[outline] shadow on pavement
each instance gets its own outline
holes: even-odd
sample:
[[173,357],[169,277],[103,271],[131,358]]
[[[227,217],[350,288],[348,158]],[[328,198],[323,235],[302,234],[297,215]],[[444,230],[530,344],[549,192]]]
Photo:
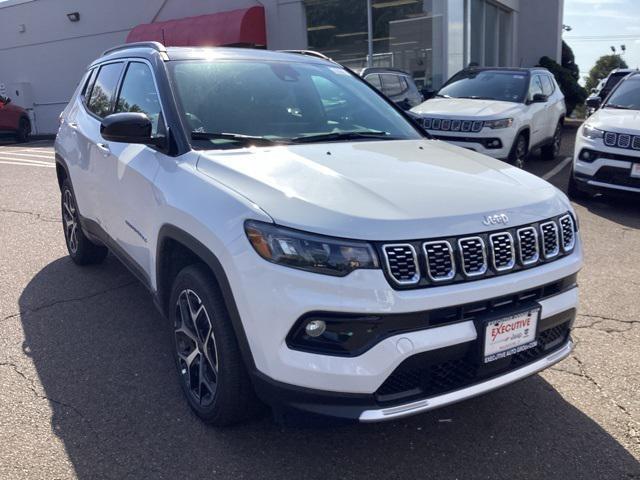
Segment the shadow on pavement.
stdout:
[[629,194],[608,193],[591,198],[572,201],[586,208],[592,213],[625,227],[636,229],[640,229],[640,194]]
[[63,441],[78,478],[278,478],[463,478],[578,478],[619,479],[640,473],[640,465],[621,445],[591,419],[566,401],[539,375],[492,394],[434,412],[392,423],[319,428],[282,428],[266,417],[242,426],[220,431],[203,425],[191,413],[182,397],[170,351],[170,332],[153,307],[148,293],[110,256],[100,267],[78,268],[65,258],[52,262],[32,279],[20,297],[25,342],[23,351],[32,358],[53,411],[50,428]]

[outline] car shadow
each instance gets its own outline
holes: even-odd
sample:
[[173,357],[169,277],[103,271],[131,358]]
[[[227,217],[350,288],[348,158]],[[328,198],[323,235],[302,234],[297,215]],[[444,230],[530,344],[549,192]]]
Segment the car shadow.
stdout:
[[502,390],[460,404],[404,420],[381,424],[314,427],[281,427],[267,415],[235,428],[215,429],[202,424],[190,411],[179,388],[171,354],[170,329],[156,312],[146,291],[111,255],[102,266],[78,268],[67,257],[50,263],[31,280],[20,297],[25,354],[31,357],[52,410],[51,429],[63,443],[78,478],[279,478],[558,478],[623,478],[640,473],[640,463],[592,419],[568,402],[538,375]]
[[587,209],[593,214],[613,222],[623,227],[634,229],[640,229],[640,195],[608,193],[585,199],[572,200],[576,203]]

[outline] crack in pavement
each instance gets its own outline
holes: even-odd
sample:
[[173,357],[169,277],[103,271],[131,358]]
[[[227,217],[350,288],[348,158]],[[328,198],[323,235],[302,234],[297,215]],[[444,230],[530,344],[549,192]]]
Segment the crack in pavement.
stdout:
[[[597,319],[588,325],[574,325],[572,329],[592,329],[610,334],[617,333],[624,333],[630,331],[635,324],[640,324],[640,320],[629,320],[599,315],[583,314],[579,314],[578,317],[582,317],[590,319]],[[608,322],[621,323],[629,326],[625,329],[603,328],[596,328],[604,322]]]
[[8,209],[4,208],[0,208],[0,212],[5,213],[10,213],[28,215],[32,216],[39,220],[46,222],[53,223],[61,223],[61,220],[57,218],[51,217],[46,216],[45,214],[34,212],[23,210]]
[[17,312],[4,317],[1,321],[4,321],[27,314],[37,313],[42,310],[47,309],[62,304],[76,302],[89,299],[124,288],[136,284],[137,280],[132,280],[132,281],[113,287],[79,297],[58,300],[42,305]]

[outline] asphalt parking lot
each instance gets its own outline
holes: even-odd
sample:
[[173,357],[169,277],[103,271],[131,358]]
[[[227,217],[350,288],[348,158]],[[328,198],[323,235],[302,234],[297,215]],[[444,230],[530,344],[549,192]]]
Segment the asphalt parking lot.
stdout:
[[[17,145],[0,140],[0,423],[0,479],[190,478],[331,479],[411,478],[458,479],[640,479],[640,202],[636,199],[593,199],[577,205],[587,263],[580,275],[581,307],[574,334],[577,345],[573,355],[548,371],[488,395],[405,420],[382,424],[338,426],[308,425],[281,427],[267,415],[243,426],[220,430],[203,426],[189,410],[175,377],[170,348],[170,330],[160,320],[145,289],[111,255],[102,266],[79,269],[67,258],[59,215],[59,195],[50,140]],[[574,130],[567,130],[561,157],[552,163],[533,157],[526,168],[566,190]]]

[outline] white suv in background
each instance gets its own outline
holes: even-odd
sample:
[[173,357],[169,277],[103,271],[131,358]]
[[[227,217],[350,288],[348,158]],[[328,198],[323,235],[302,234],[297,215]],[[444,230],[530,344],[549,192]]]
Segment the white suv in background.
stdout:
[[569,195],[577,198],[603,191],[614,191],[640,193],[640,73],[633,73],[620,82],[602,104],[597,96],[588,100],[590,108],[598,109],[580,128],[576,138],[573,169],[569,184]]
[[260,398],[280,413],[289,408],[367,422],[387,420],[429,410],[487,392],[541,371],[568,356],[572,348],[570,333],[577,307],[576,275],[582,264],[582,249],[573,208],[565,195],[544,180],[485,156],[430,139],[400,108],[352,72],[331,61],[307,55],[248,49],[165,48],[157,43],[140,43],[112,49],[90,65],[73,98],[62,114],[55,146],[65,240],[72,260],[80,265],[102,262],[109,249],[145,284],[167,322],[180,384],[191,407],[203,421],[222,426],[247,418]]
[[462,71],[453,76],[434,97],[413,108],[412,112],[423,118],[424,126],[434,137],[511,163],[521,168],[529,153],[540,147],[542,156],[547,159],[554,159],[559,154],[562,137],[562,127],[566,113],[564,97],[552,74],[548,70],[541,68],[525,69],[517,68],[470,68]]

